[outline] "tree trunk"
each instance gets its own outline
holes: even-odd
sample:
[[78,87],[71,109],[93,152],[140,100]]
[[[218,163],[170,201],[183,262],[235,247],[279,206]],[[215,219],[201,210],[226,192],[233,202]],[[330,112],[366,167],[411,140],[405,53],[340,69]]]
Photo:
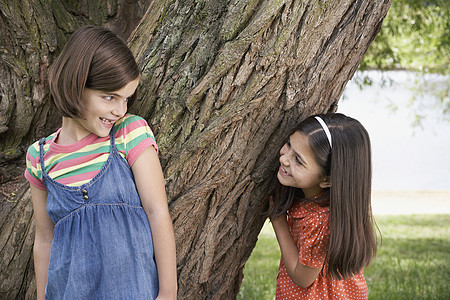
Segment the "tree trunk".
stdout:
[[32,142],[53,132],[59,125],[61,120],[49,98],[49,92],[46,78],[49,65],[62,48],[71,32],[83,24],[93,24],[102,25],[115,29],[120,36],[126,39],[145,13],[150,0],[129,1],[125,0],[90,0],[70,1],[71,5],[58,1],[36,1],[24,0],[12,1],[0,0],[0,181],[0,251],[0,299],[35,299],[35,287],[32,254],[32,244],[34,237],[34,223],[32,223],[32,208],[28,185],[23,178],[26,149]]
[[[284,140],[300,120],[311,114],[336,110],[338,100],[347,82],[353,75],[365,52],[379,30],[391,1],[316,1],[227,1],[221,0],[199,1],[173,1],[161,0],[149,2],[149,9],[129,38],[129,45],[135,54],[143,74],[139,92],[140,96],[132,111],[146,118],[155,132],[165,175],[170,208],[176,234],[179,293],[179,299],[233,299],[238,292],[242,277],[242,269],[255,244],[264,220],[263,215],[278,163],[278,152]],[[66,33],[83,23],[107,24],[107,18],[88,18],[94,6],[78,5],[71,11],[54,2],[46,7],[33,8],[35,17],[40,8],[47,17],[25,23],[21,20],[34,14],[19,12],[16,16],[8,12],[13,9],[2,3],[1,25],[10,28],[10,34],[0,33],[2,60],[0,67],[1,84],[0,133],[1,164],[8,168],[14,159],[23,162],[23,149],[39,137],[51,133],[58,125],[44,80],[48,65],[67,37]],[[1,268],[15,278],[7,282],[1,278],[0,296],[33,295],[31,252],[32,232],[29,193],[24,186],[15,197],[5,192],[11,202],[2,202],[2,221],[10,227],[1,224]],[[21,252],[28,260],[11,267],[10,252]],[[16,223],[21,224],[23,234],[19,237],[14,231],[19,229]],[[57,22],[56,17],[61,16],[74,22]],[[58,24],[58,29],[40,29],[44,23],[53,28]],[[117,28],[123,27],[119,17]],[[62,23],[70,25],[62,30]]]

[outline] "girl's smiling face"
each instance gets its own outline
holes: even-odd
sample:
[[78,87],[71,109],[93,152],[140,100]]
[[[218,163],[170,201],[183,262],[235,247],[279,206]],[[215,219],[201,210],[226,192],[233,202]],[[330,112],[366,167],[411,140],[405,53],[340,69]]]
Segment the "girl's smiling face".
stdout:
[[289,138],[286,144],[280,149],[280,167],[277,176],[282,185],[297,188],[301,188],[306,198],[312,198],[322,192],[325,188],[330,186],[328,177],[324,173],[321,167],[317,163],[308,141],[308,137],[299,131],[295,131]]
[[75,119],[74,123],[76,135],[83,137],[93,133],[100,137],[104,137],[108,136],[111,129],[115,122],[124,116],[127,111],[127,98],[131,97],[135,92],[140,80],[139,76],[136,80],[131,81],[119,90],[111,92],[103,92],[103,91],[85,88],[83,95],[84,110],[81,119]]

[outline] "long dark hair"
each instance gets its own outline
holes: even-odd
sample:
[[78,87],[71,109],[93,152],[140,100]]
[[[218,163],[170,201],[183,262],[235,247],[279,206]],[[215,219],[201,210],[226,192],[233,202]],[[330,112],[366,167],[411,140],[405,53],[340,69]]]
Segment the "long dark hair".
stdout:
[[[330,176],[331,184],[329,191],[330,230],[328,250],[326,260],[328,264],[328,275],[335,279],[344,279],[359,273],[365,267],[369,265],[371,260],[376,255],[376,238],[371,206],[371,149],[369,136],[366,130],[359,121],[339,113],[319,115],[327,125],[331,134],[332,144],[331,148],[324,130],[314,116],[309,117],[299,124],[296,130],[308,136],[309,145],[315,156],[316,161],[326,175]],[[280,186],[276,189],[274,205],[269,213],[272,217],[282,215],[296,201],[302,201],[303,194],[300,189]]]

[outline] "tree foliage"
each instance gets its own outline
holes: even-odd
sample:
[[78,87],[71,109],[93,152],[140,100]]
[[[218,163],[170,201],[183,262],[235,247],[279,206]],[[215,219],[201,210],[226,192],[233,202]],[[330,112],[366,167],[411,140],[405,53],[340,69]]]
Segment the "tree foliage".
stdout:
[[[359,70],[364,72],[357,72],[353,79],[360,88],[374,84],[373,78],[365,71],[374,69],[383,71],[396,70],[407,70],[416,73],[411,75],[415,83],[412,92],[414,96],[410,100],[408,105],[413,115],[412,127],[422,127],[422,120],[431,114],[425,107],[434,107],[432,112],[441,111],[443,120],[450,121],[450,101],[449,97],[450,85],[450,35],[450,0],[434,0],[430,1],[418,0],[395,0],[392,5],[383,23],[382,29],[369,48],[360,65]],[[377,83],[381,88],[397,83],[389,73],[385,72]],[[421,76],[428,73],[437,73],[444,76],[433,77]]]
[[369,48],[360,66],[361,70],[371,69],[386,70],[405,69],[418,72],[449,74],[450,56],[450,17],[450,1],[446,0],[434,0],[430,1],[416,0],[395,0],[392,4],[381,30]]

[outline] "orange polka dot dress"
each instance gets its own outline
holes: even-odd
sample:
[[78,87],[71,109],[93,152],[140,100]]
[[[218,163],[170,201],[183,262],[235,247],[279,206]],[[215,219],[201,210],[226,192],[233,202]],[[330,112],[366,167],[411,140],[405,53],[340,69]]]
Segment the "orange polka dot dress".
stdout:
[[291,206],[288,213],[288,223],[291,234],[299,250],[299,261],[304,265],[314,268],[323,268],[324,272],[320,272],[313,284],[307,288],[303,288],[296,285],[291,279],[287,273],[286,268],[281,257],[277,280],[276,293],[276,299],[367,299],[368,295],[367,285],[362,272],[352,277],[345,280],[332,280],[324,275],[327,269],[327,265],[325,262],[326,252],[328,247],[329,231],[329,206],[323,207],[313,202],[298,201]]

